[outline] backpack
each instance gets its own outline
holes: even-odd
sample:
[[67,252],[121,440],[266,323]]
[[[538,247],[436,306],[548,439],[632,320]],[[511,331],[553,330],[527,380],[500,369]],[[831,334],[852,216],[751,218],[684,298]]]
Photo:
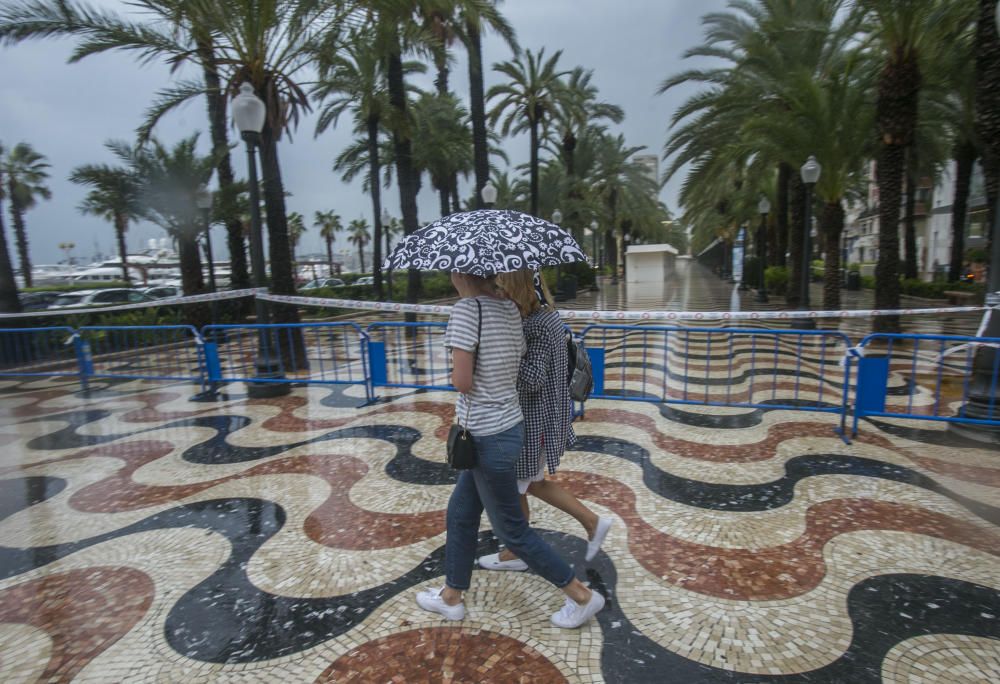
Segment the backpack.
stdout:
[[568,382],[571,399],[582,402],[588,398],[593,386],[593,377],[590,359],[583,345],[576,343],[574,336],[570,333],[567,338],[568,368]]

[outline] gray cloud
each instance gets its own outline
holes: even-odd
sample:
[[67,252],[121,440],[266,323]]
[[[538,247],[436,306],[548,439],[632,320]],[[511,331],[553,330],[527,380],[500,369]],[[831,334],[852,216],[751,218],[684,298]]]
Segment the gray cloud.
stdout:
[[[97,218],[80,215],[76,208],[86,191],[65,180],[74,166],[111,160],[102,143],[109,138],[131,139],[149,101],[172,78],[163,64],[138,65],[128,53],[113,53],[91,57],[78,64],[66,64],[73,42],[45,40],[26,43],[0,51],[5,76],[0,86],[0,138],[7,147],[25,140],[50,159],[52,199],[27,214],[33,261],[50,264],[63,257],[56,244],[69,239],[77,244],[76,256],[90,259],[96,243],[105,254],[114,252],[111,226]],[[671,114],[692,88],[679,88],[662,97],[654,94],[662,79],[690,65],[680,59],[685,50],[701,41],[700,14],[724,8],[726,0],[628,0],[610,3],[606,0],[511,0],[500,6],[516,30],[522,48],[564,49],[560,63],[567,68],[580,65],[594,70],[594,81],[604,99],[624,107],[626,118],[620,129],[631,145],[644,145],[659,156]],[[289,210],[302,212],[310,223],[313,211],[333,209],[347,220],[371,216],[370,202],[358,182],[347,185],[331,172],[332,161],[351,139],[349,120],[342,119],[339,128],[314,139],[315,116],[305,116],[292,140],[282,142],[280,152]],[[203,100],[195,100],[163,120],[155,135],[169,144],[200,129],[204,150],[208,149],[207,123]],[[495,37],[488,35],[484,43],[487,87],[497,80],[488,65],[510,58],[509,50]],[[464,53],[456,46],[450,87],[464,98],[468,83]],[[163,232],[147,223],[130,229],[129,246],[135,250]],[[527,139],[517,138],[504,142],[513,166],[527,159]],[[437,202],[425,185],[420,200],[421,221],[437,217]],[[321,251],[321,241],[311,225],[299,251]],[[665,187],[661,198],[675,211],[679,177]],[[383,196],[391,214],[399,215],[398,192],[393,187]],[[240,148],[233,153],[237,174],[245,174],[245,156]],[[125,7],[119,0],[104,0],[100,5]],[[221,228],[213,236],[217,245],[224,245]]]

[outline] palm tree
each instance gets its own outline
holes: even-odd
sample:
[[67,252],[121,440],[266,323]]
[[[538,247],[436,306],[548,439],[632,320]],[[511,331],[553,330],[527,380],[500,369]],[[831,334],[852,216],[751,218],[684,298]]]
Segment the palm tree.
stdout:
[[290,251],[293,263],[296,263],[296,249],[300,241],[302,236],[307,230],[304,219],[301,213],[297,212],[292,212],[288,214],[288,231]]
[[[870,20],[869,30],[878,47],[878,57],[881,63],[877,89],[877,151],[879,203],[879,253],[876,268],[875,306],[879,309],[898,309],[900,300],[898,228],[905,166],[906,151],[913,143],[918,123],[918,107],[922,78],[920,56],[928,44],[944,39],[944,32],[961,24],[959,16],[963,3],[956,0],[938,0],[931,2],[899,2],[895,0],[863,0],[858,4]],[[877,332],[896,332],[900,330],[898,316],[880,316],[875,319],[873,329]]]
[[493,69],[506,77],[507,81],[491,87],[487,94],[487,101],[495,101],[488,115],[493,126],[501,121],[501,132],[504,136],[529,132],[530,213],[538,216],[538,192],[539,153],[542,129],[559,109],[563,90],[562,77],[570,73],[558,70],[557,63],[562,53],[558,50],[546,61],[544,47],[535,53],[527,49],[523,59],[518,55],[514,60],[492,65]]
[[351,221],[348,228],[349,232],[348,241],[357,246],[359,251],[360,265],[360,272],[365,273],[364,248],[370,240],[369,228],[367,222],[364,218],[359,218]]
[[343,230],[340,216],[332,211],[316,211],[314,215],[314,220],[313,225],[319,228],[319,235],[324,239],[326,246],[328,259],[329,273],[331,276],[334,271],[332,245],[338,232]]
[[[997,202],[1000,195],[1000,37],[995,18],[996,3],[986,0],[980,0],[976,17],[975,48],[976,61],[975,78],[975,128],[978,138],[982,143],[982,161],[987,197],[987,226],[993,227],[1000,218],[996,214]],[[993,259],[989,268],[1000,268]],[[993,255],[997,248],[993,245]],[[994,230],[993,239],[997,237]]]
[[26,287],[32,287],[31,265],[24,216],[26,211],[36,206],[38,198],[51,199],[51,192],[45,183],[49,176],[47,170],[50,166],[45,157],[36,151],[28,144],[23,142],[17,144],[2,161],[7,183],[6,189],[19,257],[22,276]]
[[[79,207],[81,213],[95,215],[111,222],[114,227],[124,282],[132,282],[128,266],[125,236],[130,222],[140,216],[139,198],[140,184],[132,169],[104,164],[96,165],[92,164],[80,166],[73,170],[69,178],[71,182],[87,186],[91,188]],[[111,144],[105,144],[111,149]]]
[[[2,200],[6,197],[5,190],[4,167],[0,163],[0,312],[9,313],[17,313],[21,311],[14,271],[10,257],[3,218]],[[4,149],[0,143],[0,160],[4,155]]]
[[468,175],[473,169],[473,153],[471,133],[464,123],[468,115],[455,96],[424,93],[412,105],[411,112],[414,135],[413,153],[416,169],[428,172],[432,187],[438,192],[441,215],[446,215],[458,210],[452,207],[451,196],[457,190],[452,181],[459,174]]

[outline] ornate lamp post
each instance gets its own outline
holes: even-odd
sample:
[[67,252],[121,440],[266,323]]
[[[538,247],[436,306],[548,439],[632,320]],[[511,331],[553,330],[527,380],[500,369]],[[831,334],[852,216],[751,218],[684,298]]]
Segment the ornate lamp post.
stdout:
[[[804,215],[805,223],[803,228],[802,267],[800,290],[800,310],[805,311],[811,310],[809,295],[811,276],[811,250],[812,208],[813,188],[820,178],[821,166],[811,154],[800,170],[801,179],[806,188],[806,198]],[[800,328],[807,329],[815,329],[815,322],[811,319],[802,319]]]
[[[557,265],[556,269],[556,298],[559,299],[564,297],[563,286],[561,272],[561,265]],[[562,212],[557,208],[555,208],[551,216],[551,221],[559,227],[563,219]]]
[[[266,104],[254,94],[252,85],[244,81],[232,103],[232,114],[234,122],[246,144],[248,168],[251,221],[251,260],[255,288],[266,288],[266,283],[259,192],[256,165],[256,148],[260,142],[260,134],[266,118]],[[272,346],[268,328],[261,327],[258,334],[258,352],[256,362],[256,377],[271,380],[281,378],[279,361],[271,359]],[[247,388],[248,396],[255,398],[280,396],[290,392],[290,387],[286,383],[268,382],[250,382]],[[255,302],[257,324],[269,325],[269,314],[267,303],[256,297]]]
[[767,265],[766,260],[767,219],[771,208],[769,200],[765,196],[761,196],[758,206],[758,211],[761,216],[761,222],[759,227],[757,240],[759,271],[759,284],[757,300],[759,302],[765,303],[769,302],[765,277]]
[[594,273],[594,281],[589,291],[600,291],[597,283],[598,275],[598,233],[599,225],[596,219],[593,219],[590,225],[590,229],[592,240],[592,265]]
[[210,291],[217,292],[214,264],[213,252],[211,242],[211,228],[210,213],[213,202],[213,193],[203,184],[196,193],[195,200],[197,208],[201,211],[204,223],[205,246],[206,258],[208,262],[209,279]]
[[497,199],[498,191],[491,181],[487,181],[486,185],[483,186],[480,193],[481,197],[486,209],[493,209]]

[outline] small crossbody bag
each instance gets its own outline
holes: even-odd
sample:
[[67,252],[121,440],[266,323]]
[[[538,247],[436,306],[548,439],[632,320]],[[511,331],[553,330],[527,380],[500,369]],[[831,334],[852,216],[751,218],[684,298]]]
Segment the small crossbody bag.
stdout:
[[[453,468],[461,470],[474,468],[477,461],[477,455],[475,443],[472,434],[468,429],[458,422],[458,416],[456,411],[456,422],[451,425],[447,441],[447,454],[448,464]],[[477,298],[476,302],[479,314],[477,328],[477,344],[474,358],[473,375],[477,368],[482,324],[482,311],[480,303]],[[469,415],[471,407],[471,399],[466,396],[466,412],[464,424],[468,425]]]

